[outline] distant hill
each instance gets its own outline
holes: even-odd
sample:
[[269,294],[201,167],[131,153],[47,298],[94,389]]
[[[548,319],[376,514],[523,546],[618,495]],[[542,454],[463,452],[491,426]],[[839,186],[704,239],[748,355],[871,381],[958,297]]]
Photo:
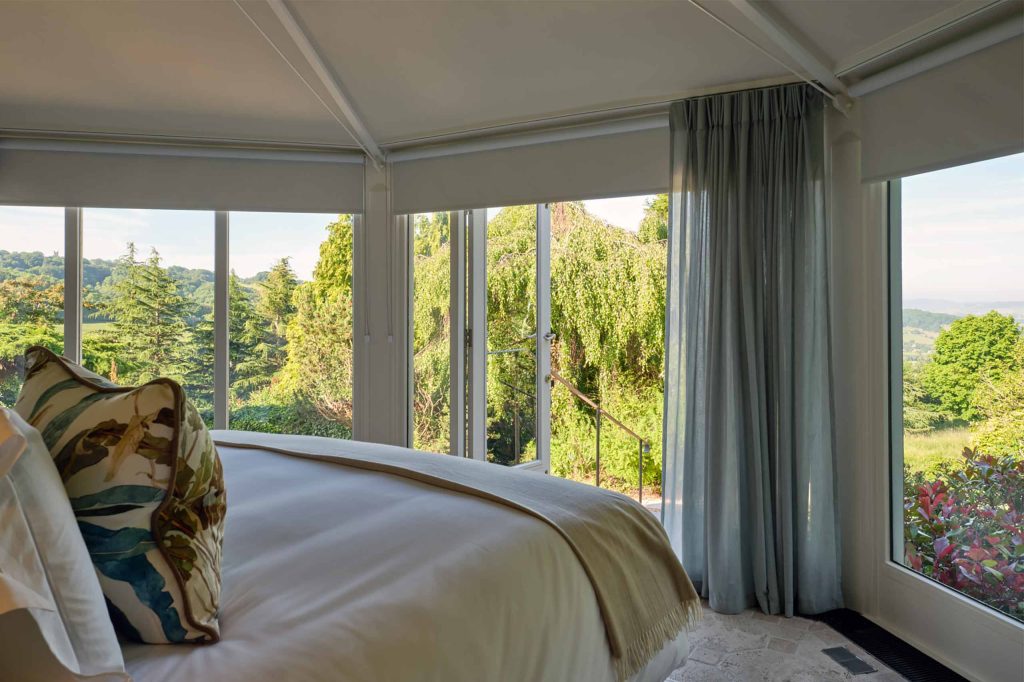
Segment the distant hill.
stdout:
[[[41,252],[16,252],[0,250],[0,281],[30,275],[43,277],[56,283],[63,278],[64,258],[58,254],[47,255]],[[110,321],[101,311],[100,303],[106,298],[106,283],[116,265],[116,260],[96,259],[83,259],[83,295],[89,310],[85,315],[85,322],[100,323]],[[214,272],[206,269],[194,269],[165,264],[166,269],[184,294],[193,298],[199,307],[198,315],[205,315],[213,308]],[[255,293],[256,284],[267,279],[267,272],[260,272],[252,277],[240,278],[243,288]]]
[[982,315],[990,311],[994,310],[1002,314],[1012,315],[1019,322],[1024,322],[1024,300],[1003,300],[963,302],[944,299],[904,299],[904,305],[909,308],[947,314],[962,317],[966,315]]
[[903,327],[919,329],[925,331],[938,332],[959,318],[956,314],[940,313],[914,308],[903,308]]
[[1024,325],[1024,301],[960,302],[936,299],[908,299],[905,303],[914,307],[903,308],[903,359],[907,362],[924,362],[929,358],[939,333],[956,320],[967,315],[983,315],[994,310],[1005,315],[1012,315],[1018,323]]
[[[15,252],[0,250],[0,281],[28,274],[47,277],[57,280],[62,278],[64,267],[63,256],[56,254],[46,255],[41,252]],[[169,273],[187,293],[193,293],[207,284],[212,286],[214,279],[214,272],[210,270],[186,268],[182,266],[163,264]],[[102,284],[112,273],[118,261],[114,260],[83,258],[83,286],[87,288]],[[266,280],[268,272],[262,271],[253,276],[240,278],[243,284],[250,285]]]

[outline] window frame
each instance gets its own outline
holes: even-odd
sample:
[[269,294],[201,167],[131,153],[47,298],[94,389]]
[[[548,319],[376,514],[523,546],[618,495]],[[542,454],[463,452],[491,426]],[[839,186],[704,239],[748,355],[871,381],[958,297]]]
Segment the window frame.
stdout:
[[903,370],[902,307],[903,303],[902,286],[902,203],[901,180],[897,179],[887,182],[886,208],[887,214],[888,274],[887,316],[888,320],[888,358],[889,398],[888,402],[889,422],[888,495],[889,548],[887,554],[890,561],[908,570],[902,560],[903,542],[903,466],[904,462],[903,421]]

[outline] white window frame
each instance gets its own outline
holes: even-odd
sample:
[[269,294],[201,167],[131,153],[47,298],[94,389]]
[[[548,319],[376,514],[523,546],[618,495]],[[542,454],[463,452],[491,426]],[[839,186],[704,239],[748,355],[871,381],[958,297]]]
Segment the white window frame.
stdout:
[[888,362],[883,370],[889,383],[885,397],[888,403],[888,461],[878,483],[889,499],[879,501],[878,513],[885,516],[884,537],[877,540],[884,549],[878,561],[875,587],[876,613],[871,619],[965,677],[973,679],[1009,679],[1002,674],[992,677],[975,674],[985,670],[1006,672],[1015,668],[1013,656],[1024,663],[1024,625],[990,606],[911,569],[903,564],[903,448],[902,387],[902,200],[901,185],[898,179],[887,182],[886,235],[882,253],[887,260],[881,271],[888,274],[887,321]]
[[449,344],[449,454],[466,455],[467,414],[466,349],[468,323],[467,316],[467,265],[466,252],[467,228],[465,211],[453,211],[448,213],[449,219],[450,284],[449,291],[450,333]]
[[[487,439],[486,375],[487,371],[487,209],[449,211],[450,297],[450,443],[449,454],[486,461]],[[535,397],[537,459],[513,466],[523,469],[550,472],[551,347],[550,210],[549,204],[537,204],[535,273],[537,291]],[[414,415],[412,408],[414,385],[412,334],[414,240],[409,236],[406,261],[412,274],[408,282],[407,297],[409,309],[407,406],[408,410],[407,439],[411,447]],[[407,218],[407,231],[412,229],[413,221]]]
[[64,208],[65,217],[64,297],[64,326],[63,355],[79,365],[82,359],[81,343],[82,333],[82,209],[78,207]]
[[466,336],[468,341],[467,378],[467,456],[482,461],[486,461],[487,439],[487,266],[486,248],[487,238],[487,209],[475,209],[468,212],[467,229],[467,278],[468,294],[467,301],[468,327]]

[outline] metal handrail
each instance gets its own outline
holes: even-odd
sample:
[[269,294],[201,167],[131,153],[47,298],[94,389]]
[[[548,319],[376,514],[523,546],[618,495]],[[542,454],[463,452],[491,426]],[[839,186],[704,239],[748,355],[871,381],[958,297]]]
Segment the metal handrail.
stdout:
[[613,423],[632,437],[637,439],[639,444],[638,483],[638,500],[642,505],[644,462],[644,453],[650,451],[650,443],[615,417],[606,411],[596,402],[568,381],[552,368],[549,375],[551,381],[560,383],[568,389],[574,396],[595,410],[596,424],[596,448],[595,485],[600,488],[600,435],[602,415],[606,417]]

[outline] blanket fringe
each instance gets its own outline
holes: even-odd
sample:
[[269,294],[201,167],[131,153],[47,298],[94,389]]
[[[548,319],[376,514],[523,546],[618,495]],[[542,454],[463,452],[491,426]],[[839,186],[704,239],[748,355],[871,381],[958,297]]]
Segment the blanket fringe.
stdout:
[[700,599],[693,599],[680,603],[641,636],[631,643],[622,656],[614,659],[614,672],[618,682],[624,682],[641,670],[668,642],[676,638],[682,629],[692,630],[701,619],[703,614]]

